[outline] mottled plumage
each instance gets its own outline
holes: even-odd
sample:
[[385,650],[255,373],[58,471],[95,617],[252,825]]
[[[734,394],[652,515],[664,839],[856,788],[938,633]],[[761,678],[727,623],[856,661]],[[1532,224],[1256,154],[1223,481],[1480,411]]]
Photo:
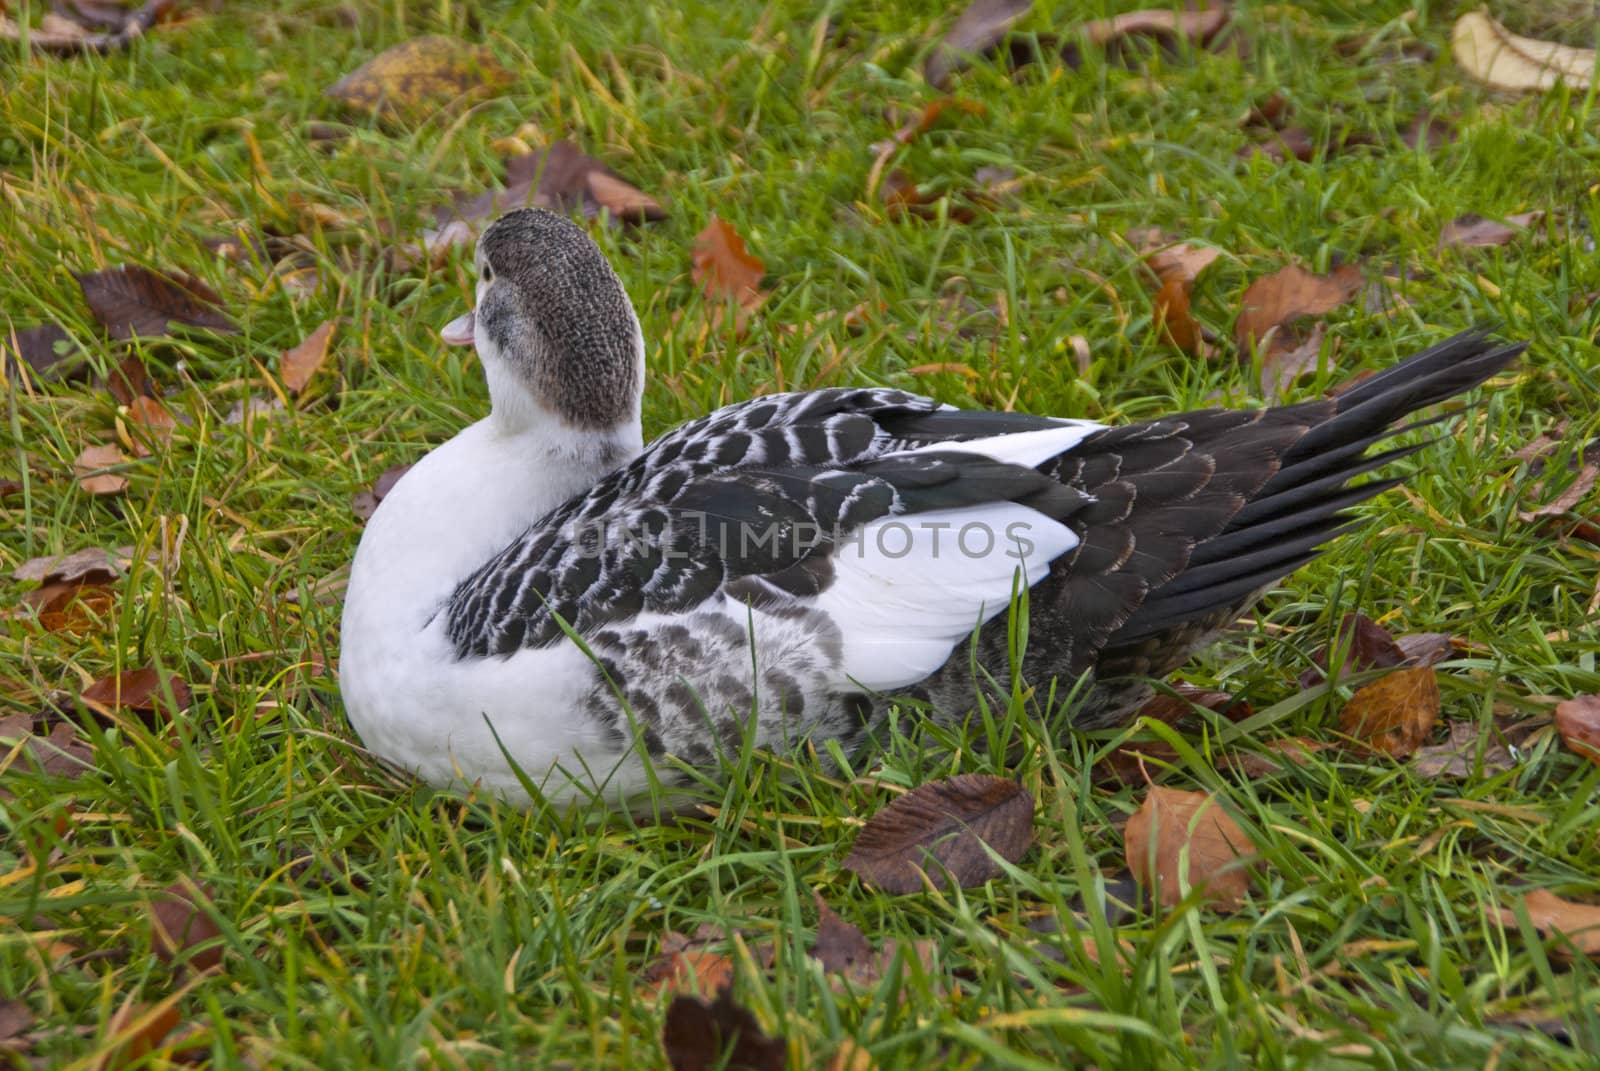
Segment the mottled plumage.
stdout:
[[[1480,384],[1517,355],[1480,334],[1459,335],[1329,400],[1251,411],[1206,410],[1118,428],[1014,413],[961,412],[901,391],[860,388],[768,396],[728,407],[667,434],[642,451],[637,440],[643,341],[624,291],[584,231],[550,214],[528,209],[497,221],[480,242],[478,309],[447,329],[446,338],[476,342],[494,395],[493,414],[423,460],[393,490],[370,524],[355,563],[346,611],[341,679],[352,722],[372,750],[434,781],[477,781],[515,798],[525,794],[507,756],[549,796],[600,791],[625,801],[647,785],[646,762],[668,755],[705,768],[747,744],[783,749],[833,738],[848,750],[898,696],[921,698],[940,720],[965,718],[982,687],[1010,688],[1005,611],[1017,582],[1030,586],[1030,642],[1020,669],[1030,683],[1093,678],[1074,716],[1082,726],[1123,719],[1148,693],[1148,679],[1168,673],[1350,522],[1346,509],[1395,481],[1348,482],[1419,447],[1368,454],[1407,415]],[[984,681],[974,680],[969,640],[974,630]],[[666,785],[683,779],[669,764],[652,763]]]

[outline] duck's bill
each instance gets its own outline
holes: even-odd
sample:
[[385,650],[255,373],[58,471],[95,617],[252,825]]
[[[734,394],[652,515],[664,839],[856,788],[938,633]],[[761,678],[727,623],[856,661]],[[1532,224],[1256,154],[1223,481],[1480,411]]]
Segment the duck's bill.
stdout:
[[440,338],[446,343],[452,345],[472,345],[474,341],[474,312],[470,310],[440,329]]

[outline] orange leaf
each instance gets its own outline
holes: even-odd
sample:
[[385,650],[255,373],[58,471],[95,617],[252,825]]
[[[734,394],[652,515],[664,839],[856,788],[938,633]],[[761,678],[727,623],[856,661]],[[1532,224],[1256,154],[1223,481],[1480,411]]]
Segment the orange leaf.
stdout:
[[[1545,889],[1530,891],[1524,896],[1524,903],[1530,920],[1538,931],[1547,937],[1560,935],[1570,940],[1573,948],[1587,956],[1600,958],[1600,906],[1577,903],[1559,898]],[[1516,926],[1516,915],[1513,909],[1501,908],[1497,911],[1499,919],[1508,926]],[[1565,946],[1557,945],[1557,952],[1563,951]]]
[[280,362],[280,377],[286,389],[295,394],[300,393],[325,362],[331,340],[338,322],[334,319],[323,322],[300,343],[283,353]]
[[146,457],[151,456],[153,446],[164,445],[170,441],[177,426],[178,421],[162,402],[153,397],[141,395],[132,399],[128,406],[129,419],[138,433],[131,443],[137,456]]
[[759,306],[768,296],[758,288],[765,274],[765,264],[747,251],[744,241],[731,225],[714,216],[707,227],[694,238],[692,276],[709,300],[731,300],[736,302],[742,314],[747,314]]
[[701,926],[693,938],[671,930],[663,934],[660,943],[660,954],[641,976],[645,994],[653,1000],[688,988],[706,994],[715,993],[732,983],[733,964],[727,957],[709,950],[707,945],[725,938],[723,932],[715,927]]
[[1245,291],[1235,329],[1236,342],[1240,350],[1245,352],[1262,344],[1269,334],[1304,316],[1319,316],[1346,302],[1358,292],[1363,282],[1360,268],[1347,263],[1328,275],[1317,275],[1292,264],[1275,273],[1256,279]]
[[1441,703],[1434,669],[1429,665],[1414,668],[1399,669],[1357,690],[1341,711],[1339,724],[1342,732],[1366,742],[1375,749],[1398,758],[1409,756],[1422,744],[1437,721]]
[[1184,888],[1202,888],[1205,901],[1224,911],[1236,910],[1249,891],[1250,879],[1244,864],[1252,850],[1250,839],[1209,794],[1151,786],[1141,810],[1129,819],[1125,831],[1126,863],[1139,882],[1148,889],[1154,884],[1164,906],[1176,906],[1184,897]]

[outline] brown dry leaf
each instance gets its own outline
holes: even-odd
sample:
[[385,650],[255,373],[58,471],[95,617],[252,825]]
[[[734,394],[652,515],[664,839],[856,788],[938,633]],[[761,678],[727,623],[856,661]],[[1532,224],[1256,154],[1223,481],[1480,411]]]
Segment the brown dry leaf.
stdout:
[[1551,518],[1562,517],[1570,512],[1593,491],[1600,478],[1600,451],[1592,448],[1584,452],[1582,465],[1572,483],[1551,502],[1531,510],[1518,510],[1518,518],[1528,524]]
[[30,1008],[22,1000],[6,999],[0,1001],[0,1051],[4,1051],[6,1043],[24,1033],[32,1024],[35,1018]]
[[1400,134],[1401,141],[1409,148],[1431,153],[1456,140],[1457,132],[1455,124],[1451,121],[1442,117],[1417,115]]
[[[1246,864],[1254,849],[1246,834],[1209,794],[1151,786],[1141,810],[1129,818],[1124,832],[1126,863],[1142,886],[1159,894],[1161,904],[1170,907],[1182,902],[1185,888],[1201,889],[1204,901],[1223,911],[1235,911],[1249,892],[1250,879]],[[1186,854],[1187,870],[1181,869]]]
[[76,278],[93,315],[117,339],[160,336],[168,333],[171,324],[210,329],[222,333],[233,333],[237,327],[220,309],[221,298],[202,282],[189,276],[169,276],[138,265],[126,265],[119,268],[76,274]]
[[95,624],[97,620],[104,620],[114,607],[114,598],[109,588],[97,582],[72,581],[49,583],[24,595],[23,604],[26,609],[14,611],[2,616],[17,618],[37,617],[40,626],[49,631],[76,632]]
[[67,359],[73,356],[78,349],[66,331],[53,323],[18,329],[8,323],[0,328],[0,380],[9,380],[13,375],[8,366],[11,361],[16,361],[28,367],[36,374],[58,379],[68,368]]
[[1025,855],[1033,840],[1033,798],[1015,781],[990,775],[966,774],[926,783],[896,799],[866,822],[843,864],[868,885],[892,894],[912,893],[923,888],[923,873],[935,888],[944,888],[947,872],[962,888],[983,883],[1002,872],[984,846],[1011,863]]
[[[53,11],[43,17],[39,26],[28,33],[29,46],[35,50],[65,56],[86,53],[105,53],[128,46],[163,19],[178,0],[150,0],[135,11],[127,12],[120,9],[99,9],[81,0],[73,0],[72,7],[85,23],[112,28],[114,32],[92,33],[80,22],[65,17]],[[21,39],[21,30],[13,20],[0,14],[0,40],[17,41]]]
[[124,464],[128,461],[116,445],[97,445],[85,448],[74,462],[74,468],[79,484],[84,490],[96,495],[113,495],[122,493],[127,487],[129,482],[125,476],[104,470]]
[[209,885],[178,882],[164,888],[149,904],[152,938],[152,951],[165,962],[179,961],[198,971],[204,971],[221,964],[223,949],[215,940],[222,933],[212,917],[214,895]]
[[0,501],[14,497],[21,497],[25,489],[23,484],[18,480],[10,478],[0,478]]
[[[1272,129],[1267,141],[1244,146],[1236,153],[1239,157],[1247,159],[1259,155],[1273,162],[1282,163],[1292,159],[1307,163],[1316,157],[1316,144],[1310,133],[1300,125]],[[1333,148],[1330,144],[1330,155]]]
[[1562,84],[1579,91],[1588,89],[1593,81],[1597,51],[1532,39],[1512,34],[1484,12],[1472,12],[1458,18],[1452,32],[1452,53],[1456,63],[1470,76],[1493,88],[1510,91],[1548,90]]
[[1491,247],[1505,245],[1528,229],[1538,225],[1545,215],[1541,209],[1508,216],[1503,222],[1470,213],[1462,216],[1444,226],[1438,241],[1439,248]]
[[765,274],[764,264],[747,251],[744,241],[731,225],[714,216],[708,225],[694,239],[692,278],[699,283],[708,302],[736,302],[735,325],[742,325],[746,318],[765,301],[767,294],[760,290],[760,283]]
[[1032,8],[1032,0],[974,0],[962,13],[940,43],[930,54],[925,62],[924,75],[930,85],[943,86],[952,74],[966,66],[972,57],[986,53],[1002,42],[1012,26]]
[[[191,689],[178,674],[168,674],[164,683],[155,667],[144,667],[96,680],[80,694],[86,703],[110,710],[124,708],[144,715],[160,714],[167,718],[189,706],[192,699]],[[176,710],[169,710],[166,693],[169,688]]]
[[150,457],[155,449],[170,444],[179,422],[176,416],[160,401],[152,397],[142,395],[133,399],[127,408],[131,433],[125,437],[137,457]]
[[1223,764],[1230,770],[1244,777],[1253,779],[1281,772],[1288,765],[1304,765],[1312,755],[1328,747],[1328,743],[1299,736],[1267,741],[1261,744],[1262,750],[1258,752],[1232,752],[1227,755]]
[[981,102],[953,97],[941,97],[925,105],[914,118],[894,132],[893,140],[900,145],[909,144],[922,134],[932,129],[946,112],[958,112],[969,115],[982,116],[987,115],[987,109]]
[[107,1027],[107,1041],[113,1043],[100,1053],[93,1065],[94,1071],[115,1071],[136,1065],[149,1066],[144,1058],[159,1048],[180,1021],[177,993],[155,1004],[137,1002],[130,996],[113,1015]]
[[1145,261],[1156,277],[1159,287],[1152,301],[1153,320],[1167,342],[1192,355],[1208,356],[1210,351],[1203,328],[1191,313],[1192,288],[1199,274],[1221,255],[1218,249],[1179,242],[1145,253]]
[[660,955],[641,975],[640,981],[644,994],[651,999],[688,989],[704,994],[716,993],[732,984],[734,968],[727,956],[709,950],[708,946],[726,940],[725,932],[715,926],[702,925],[692,937],[673,931],[664,932],[660,940]]
[[1372,619],[1361,613],[1347,613],[1340,621],[1333,641],[1312,655],[1313,667],[1302,672],[1297,681],[1302,689],[1310,689],[1323,683],[1331,659],[1337,652],[1342,654],[1336,683],[1355,673],[1373,669],[1392,668],[1405,664],[1408,656],[1388,631]]
[[663,1027],[662,1046],[673,1071],[712,1071],[717,1068],[738,1069],[742,1071],[784,1071],[787,1067],[787,1047],[783,1036],[768,1038],[761,1030],[753,1015],[733,1000],[731,986],[723,989],[712,1003],[690,996],[677,996],[669,1006]]
[[1450,722],[1448,740],[1442,744],[1425,746],[1417,750],[1410,767],[1417,776],[1430,779],[1442,777],[1464,778],[1497,773],[1514,768],[1516,760],[1504,742],[1492,741],[1479,753],[1479,726],[1473,722]]
[[1276,398],[1286,395],[1302,375],[1315,371],[1321,362],[1322,349],[1326,333],[1326,325],[1321,321],[1315,321],[1304,339],[1292,345],[1279,345],[1277,337],[1261,356],[1261,385],[1263,398]]
[[1431,666],[1451,658],[1454,652],[1451,636],[1447,633],[1429,632],[1425,633],[1405,634],[1394,638],[1394,642],[1404,659],[1404,664],[1415,666]]
[[1348,301],[1361,289],[1363,281],[1361,270],[1355,264],[1345,264],[1326,275],[1315,274],[1293,265],[1257,279],[1245,291],[1241,303],[1241,310],[1235,324],[1235,338],[1241,353],[1248,353],[1263,346],[1270,339],[1273,345],[1291,349],[1299,340],[1284,337],[1290,334],[1286,329],[1301,317],[1320,316]]
[[1555,711],[1555,722],[1558,732],[1570,750],[1600,766],[1600,695],[1583,695],[1557,704]]
[[813,893],[819,913],[816,938],[810,954],[820,961],[825,971],[831,973],[849,973],[863,969],[872,961],[872,946],[860,929],[842,919],[826,902],[819,893]]
[[353,497],[352,507],[358,518],[364,522],[370,519],[380,504],[403,475],[411,468],[413,463],[403,463],[392,466],[384,471],[375,482],[372,490],[359,492]]
[[325,92],[327,96],[347,106],[388,119],[421,120],[448,104],[464,97],[489,95],[512,82],[512,74],[500,65],[489,48],[442,35],[421,36],[389,48],[338,81]]
[[[1583,904],[1563,899],[1542,888],[1525,893],[1523,900],[1529,919],[1537,930],[1547,938],[1559,936],[1565,939],[1555,949],[1558,954],[1565,954],[1568,947],[1565,941],[1570,941],[1570,947],[1588,957],[1600,957],[1600,905]],[[1499,908],[1496,913],[1503,925],[1517,927],[1516,911],[1509,908]]]
[[17,567],[12,574],[13,580],[50,584],[64,582],[80,582],[90,584],[109,583],[120,576],[125,560],[104,548],[90,547],[66,555],[46,556],[30,559]]
[[1226,4],[1215,8],[1177,11],[1163,9],[1139,10],[1083,24],[1082,33],[1093,44],[1103,46],[1119,39],[1136,36],[1146,36],[1161,39],[1189,39],[1206,45],[1227,26],[1232,16]]
[[[25,713],[0,718],[0,759],[20,743],[22,757],[45,774],[75,779],[93,768],[93,747],[79,737],[74,726],[65,722],[57,722],[46,736],[41,736],[35,731],[35,717]],[[0,774],[6,767],[0,766]]]
[[142,396],[159,398],[163,393],[137,354],[128,354],[106,378],[105,386],[119,406],[130,406],[135,398]]
[[280,360],[279,375],[284,386],[291,394],[299,394],[323,365],[327,357],[330,343],[338,323],[337,318],[322,323],[297,345],[283,353]]
[[1177,695],[1158,694],[1146,702],[1138,711],[1138,716],[1172,725],[1194,714],[1197,705],[1237,721],[1250,716],[1252,712],[1249,702],[1237,702],[1230,693],[1202,688],[1180,682],[1174,689]]
[[1395,670],[1356,691],[1340,713],[1339,727],[1341,732],[1365,742],[1378,751],[1402,759],[1414,753],[1432,730],[1440,713],[1441,703],[1434,669],[1428,666]]

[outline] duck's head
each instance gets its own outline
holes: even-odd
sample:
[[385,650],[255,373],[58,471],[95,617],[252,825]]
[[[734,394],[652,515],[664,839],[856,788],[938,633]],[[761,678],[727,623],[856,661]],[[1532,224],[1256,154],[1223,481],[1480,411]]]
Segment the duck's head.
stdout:
[[527,208],[511,212],[494,221],[481,236],[476,249],[476,307],[441,329],[441,338],[451,344],[473,344],[485,368],[496,422],[512,430],[554,420],[575,432],[602,433],[638,427],[643,376],[643,336],[625,288],[594,241],[578,224],[543,209]]

